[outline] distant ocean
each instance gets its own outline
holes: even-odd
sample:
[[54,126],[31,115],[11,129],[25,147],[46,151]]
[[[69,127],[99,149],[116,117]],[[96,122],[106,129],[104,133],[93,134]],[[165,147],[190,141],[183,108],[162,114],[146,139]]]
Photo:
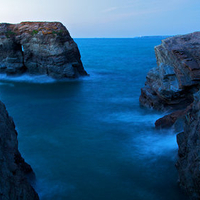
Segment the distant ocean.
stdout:
[[44,76],[35,77],[23,76],[19,78],[7,78],[1,74],[0,91],[0,98],[5,104],[10,114],[14,119],[18,133],[19,149],[26,161],[32,166],[37,178],[35,186],[41,200],[186,200],[177,184],[178,174],[175,167],[177,156],[177,150],[176,137],[172,130],[155,130],[154,125],[155,120],[162,116],[162,113],[140,107],[139,102],[140,88],[144,86],[146,74],[151,68],[156,66],[156,60],[154,52],[154,46],[159,45],[164,37],[143,37],[128,39],[75,39],[81,52],[83,65],[90,76],[74,80],[69,80],[65,82],[56,82]]

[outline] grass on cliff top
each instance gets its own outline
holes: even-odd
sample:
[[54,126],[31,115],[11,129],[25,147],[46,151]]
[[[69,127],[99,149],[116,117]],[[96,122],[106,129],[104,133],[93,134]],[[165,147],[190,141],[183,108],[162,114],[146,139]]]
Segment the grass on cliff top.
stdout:
[[38,33],[40,31],[36,30],[33,30],[31,33],[32,36]]
[[38,32],[42,30],[42,33],[43,35],[47,35],[52,34],[55,36],[55,35],[62,36],[64,32],[63,30],[56,31],[54,30],[47,29],[41,30],[43,29],[41,28],[37,30],[33,30],[31,33],[32,36],[36,35]]
[[9,38],[15,35],[16,35],[16,33],[9,30],[9,32],[8,30],[5,34],[7,38]]

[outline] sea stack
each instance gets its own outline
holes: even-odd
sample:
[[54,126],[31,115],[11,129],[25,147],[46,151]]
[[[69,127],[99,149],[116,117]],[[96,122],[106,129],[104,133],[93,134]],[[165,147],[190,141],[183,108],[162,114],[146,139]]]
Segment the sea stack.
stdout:
[[21,156],[20,152],[18,150],[17,132],[16,132],[14,123],[12,119],[8,114],[7,110],[2,102],[0,102],[0,178],[0,199],[3,200],[40,200],[37,194],[33,188],[28,181],[27,176],[34,176],[32,169],[24,160]]
[[77,45],[71,37],[68,31],[62,23],[58,22],[21,22],[20,24],[16,24],[0,23],[0,73],[5,73],[8,75],[20,75],[24,73],[27,73],[31,75],[40,75],[45,74],[51,77],[56,79],[69,78],[76,78],[80,76],[85,76],[87,74],[83,67],[79,50]]
[[176,166],[179,173],[179,184],[193,199],[200,199],[200,130],[200,72],[200,32],[195,32],[190,34],[172,37],[163,40],[161,45],[155,47],[155,51],[157,60],[157,66],[149,71],[145,85],[145,87],[141,89],[140,103],[143,106],[159,110],[171,112],[171,113],[156,121],[156,126],[160,128],[166,128],[171,126],[181,120],[182,122],[182,131],[177,136],[177,142],[179,147],[178,156],[178,160]]

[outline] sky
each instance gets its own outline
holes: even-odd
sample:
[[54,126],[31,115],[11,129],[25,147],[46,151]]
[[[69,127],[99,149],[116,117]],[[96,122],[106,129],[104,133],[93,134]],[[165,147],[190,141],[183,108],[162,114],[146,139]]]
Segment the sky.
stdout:
[[171,35],[184,34],[196,31],[200,31],[200,0],[101,0],[97,1],[93,0],[5,0],[1,2],[0,13],[0,22],[17,23],[24,21],[59,21],[63,23],[69,31],[72,37],[77,38],[117,38],[160,35]]

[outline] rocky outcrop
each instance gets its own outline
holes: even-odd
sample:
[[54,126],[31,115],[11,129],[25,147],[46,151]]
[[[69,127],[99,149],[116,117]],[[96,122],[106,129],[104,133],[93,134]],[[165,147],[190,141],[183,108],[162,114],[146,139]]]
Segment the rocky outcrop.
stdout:
[[177,136],[177,141],[179,146],[179,150],[178,153],[179,157],[176,165],[179,173],[179,182],[180,186],[186,190],[193,198],[194,199],[200,199],[200,92],[199,92],[193,96],[195,96],[195,98],[194,103],[193,103],[191,108],[185,117],[185,121],[184,132],[179,133]]
[[12,119],[8,114],[4,105],[1,101],[0,104],[0,178],[0,200],[38,200],[39,198],[37,194],[32,187],[25,176],[30,175],[34,175],[31,167],[24,160],[18,150],[17,132],[16,132],[14,123]]
[[192,103],[193,99],[193,94],[199,90],[200,80],[200,32],[196,32],[191,34],[181,36],[177,36],[173,37],[163,40],[161,45],[155,47],[155,51],[157,60],[157,67],[156,67],[149,71],[145,85],[145,86],[141,91],[140,102],[143,106],[152,108],[160,110],[168,110],[181,109],[185,108]]
[[14,24],[0,23],[0,73],[5,73],[9,75],[17,75],[25,73],[36,75],[41,74],[46,74],[51,77],[58,79],[63,78],[75,78],[81,76],[87,75],[87,74],[83,67],[80,57],[80,53],[78,48],[76,44],[65,27],[61,23],[57,22],[23,22],[19,24]]
[[149,71],[145,85],[141,90],[140,102],[142,106],[153,108],[159,110],[166,110],[171,113],[156,121],[155,125],[158,128],[169,128],[170,126],[178,124],[178,129],[182,131],[177,136],[177,142],[179,147],[178,154],[178,160],[176,165],[179,175],[179,185],[188,192],[193,199],[200,199],[200,90],[200,31],[186,35],[173,37],[163,40],[161,45],[155,47],[155,51],[157,60],[157,67],[156,67]]
[[157,120],[156,119],[155,126],[157,128],[169,128],[173,126],[177,120],[184,117],[187,112],[186,110],[179,110],[175,111]]

